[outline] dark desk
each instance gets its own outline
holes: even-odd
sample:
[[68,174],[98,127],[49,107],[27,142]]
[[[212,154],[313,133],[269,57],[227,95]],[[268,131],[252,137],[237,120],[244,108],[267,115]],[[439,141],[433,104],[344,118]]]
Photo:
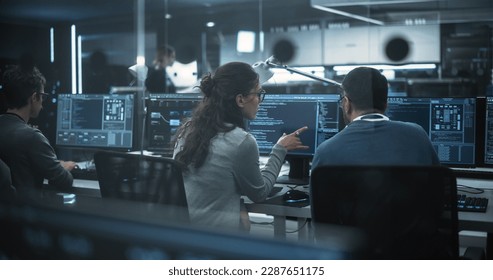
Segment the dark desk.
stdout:
[[242,233],[222,231],[195,227],[179,217],[179,209],[160,204],[108,199],[70,193],[62,193],[51,190],[25,190],[17,200],[5,200],[0,197],[0,223],[5,227],[0,244],[0,254],[7,259],[69,259],[116,260],[125,259],[138,260],[157,259],[161,260],[174,259],[179,260],[190,259],[245,260],[260,259],[344,259],[351,258],[350,252],[342,250],[340,246],[322,247],[312,244],[256,237]]
[[[303,219],[311,218],[310,206],[300,208],[280,205],[247,202],[247,208],[250,212],[270,215],[274,217],[274,228],[276,236],[281,237],[285,235],[285,225],[286,217],[291,217]],[[493,189],[485,189],[484,194],[477,194],[473,196],[487,197],[490,201],[486,213],[463,212],[459,212],[459,230],[466,230],[479,231],[493,233]],[[100,197],[99,189],[99,185],[97,181],[85,180],[80,180],[76,179],[74,182],[75,192],[79,194],[90,196]],[[282,192],[281,192],[276,195],[282,195]]]
[[[311,211],[310,206],[304,207],[292,207],[283,205],[279,205],[258,203],[253,203],[246,200],[246,206],[249,212],[270,215],[274,217],[274,236],[278,238],[286,238],[286,217],[292,217],[298,219],[298,224],[300,228],[305,224],[307,219],[311,218]],[[479,231],[488,233],[487,238],[487,252],[489,256],[493,256],[493,189],[485,189],[484,193],[480,194],[475,194],[474,196],[486,197],[490,200],[486,213],[464,212],[459,212],[459,230]],[[100,196],[99,191],[99,186],[97,181],[81,180],[75,180],[74,184],[77,193],[85,195],[96,196]],[[458,180],[459,185],[466,184],[475,187],[491,187],[491,182],[487,181],[470,181],[462,180]],[[299,239],[311,239],[311,233],[310,226],[308,223],[305,229],[299,232]],[[283,195],[281,192],[276,195]]]
[[[274,217],[274,236],[280,238],[286,238],[286,217],[292,217],[297,218],[299,228],[303,227],[307,219],[311,218],[311,211],[309,206],[305,207],[293,207],[281,205],[268,204],[252,203],[246,203],[246,206],[249,212],[270,215]],[[311,233],[309,229],[310,225],[306,224],[307,229],[299,231],[299,239],[309,239]]]
[[[299,208],[280,205],[265,204],[247,203],[248,212],[265,214],[274,216],[274,235],[279,238],[285,238],[286,226],[286,217],[293,217],[298,219],[298,225],[301,227],[307,219],[311,218],[311,211],[310,206]],[[493,256],[493,189],[485,189],[484,193],[480,194],[474,194],[474,196],[485,197],[490,200],[486,213],[464,212],[459,212],[458,216],[459,220],[459,231],[465,230],[485,232],[487,233],[487,246],[486,250],[489,257]],[[299,239],[307,239],[311,238],[311,232],[310,227],[308,224],[305,231],[300,231]]]

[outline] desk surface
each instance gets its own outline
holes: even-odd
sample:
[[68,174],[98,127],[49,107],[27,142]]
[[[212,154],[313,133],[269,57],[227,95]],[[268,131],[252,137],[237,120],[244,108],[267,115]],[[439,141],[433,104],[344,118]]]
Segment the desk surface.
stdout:
[[[493,232],[493,189],[485,189],[484,193],[480,194],[474,194],[474,196],[485,197],[489,199],[489,203],[486,213],[464,212],[459,212],[459,230],[468,230],[488,232]],[[304,207],[294,207],[282,205],[255,203],[253,203],[246,198],[246,205],[249,212],[264,214],[281,217],[310,218],[311,216],[311,211],[310,206]],[[94,196],[100,196],[99,191],[99,185],[97,181],[75,179],[73,185],[77,188],[76,192],[80,194]],[[493,188],[491,181],[482,182],[477,180],[474,180],[477,185]],[[457,180],[460,186],[459,182],[466,184],[471,185],[473,181],[465,180]],[[285,185],[283,190],[277,194],[279,196],[289,189]],[[304,191],[308,191],[305,187]]]
[[[459,226],[459,230],[467,230],[487,232],[493,232],[493,189],[486,189],[482,194],[468,194],[471,196],[485,197],[489,199],[487,210],[485,213],[471,212],[464,212],[460,211],[458,212]],[[260,213],[275,216],[279,216],[301,218],[311,218],[311,211],[310,206],[302,207],[302,208],[279,205],[255,203],[247,203],[247,210],[253,213]]]
[[188,223],[188,210],[170,207],[160,204],[104,199],[36,189],[23,192],[23,197],[13,201],[0,200],[0,221],[8,226],[9,242],[0,242],[1,254],[9,259],[104,259],[112,260],[129,259],[258,259],[333,259],[347,258],[346,252],[340,246],[322,247],[300,242],[288,242],[248,235],[239,232],[197,227]]
[[74,187],[78,188],[93,189],[99,190],[99,183],[98,181],[90,180],[74,179],[73,186]]

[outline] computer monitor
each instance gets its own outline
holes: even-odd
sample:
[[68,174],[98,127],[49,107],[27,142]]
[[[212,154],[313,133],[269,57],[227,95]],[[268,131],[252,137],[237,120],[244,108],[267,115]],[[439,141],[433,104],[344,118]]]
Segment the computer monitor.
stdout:
[[484,122],[484,165],[489,167],[493,167],[493,96],[486,96],[486,108]]
[[421,125],[428,134],[431,141],[439,157],[441,163],[448,166],[456,166],[471,167],[475,166],[476,153],[476,136],[475,132],[476,126],[476,98],[423,98],[401,97],[389,97],[386,115],[392,120],[411,122]]
[[288,178],[279,177],[279,182],[292,182],[306,183],[309,176],[310,162],[314,155],[316,149],[322,142],[338,133],[342,122],[338,106],[339,95],[335,94],[266,94],[264,101],[260,104],[256,119],[249,121],[247,128],[252,135],[257,139],[260,155],[268,155],[279,138],[285,133],[289,134],[302,127],[307,125],[308,129],[299,136],[304,145],[310,146],[305,150],[294,150],[289,152],[286,158],[290,165],[290,172]]
[[91,149],[92,148],[100,148],[127,151],[132,150],[134,142],[134,137],[133,133],[135,112],[134,111],[134,94],[58,94],[57,118],[56,133],[56,145],[59,147],[67,147]]
[[194,109],[203,99],[203,95],[199,93],[183,93],[179,94],[150,94],[147,102],[146,127],[146,150],[169,157],[173,155],[174,144],[177,130],[183,122],[190,118]]

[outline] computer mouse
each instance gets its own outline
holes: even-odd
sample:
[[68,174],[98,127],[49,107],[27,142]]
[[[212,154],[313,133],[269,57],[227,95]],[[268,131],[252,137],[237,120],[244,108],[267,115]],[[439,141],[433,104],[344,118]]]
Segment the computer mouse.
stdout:
[[283,196],[284,201],[288,203],[303,202],[305,202],[309,200],[309,196],[306,192],[298,190],[288,190]]

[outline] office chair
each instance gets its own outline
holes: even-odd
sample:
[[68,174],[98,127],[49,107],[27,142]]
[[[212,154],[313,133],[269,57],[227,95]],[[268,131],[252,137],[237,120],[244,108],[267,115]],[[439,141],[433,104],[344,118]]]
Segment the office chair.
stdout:
[[332,224],[348,226],[363,233],[365,237],[365,245],[355,258],[372,259],[459,259],[458,226],[458,217],[456,201],[457,188],[455,176],[451,169],[441,166],[416,167],[402,166],[323,166],[311,171],[311,206],[312,218],[315,224],[315,239],[323,239],[323,224]]
[[11,199],[15,197],[16,191],[15,187],[12,184],[10,169],[6,163],[2,160],[0,158],[0,198],[2,198]]
[[112,198],[143,202],[164,204],[170,206],[177,211],[177,214],[188,222],[189,220],[187,203],[182,174],[183,165],[171,158],[157,157],[134,154],[130,154],[111,151],[99,151],[94,154],[94,160],[102,198]]

